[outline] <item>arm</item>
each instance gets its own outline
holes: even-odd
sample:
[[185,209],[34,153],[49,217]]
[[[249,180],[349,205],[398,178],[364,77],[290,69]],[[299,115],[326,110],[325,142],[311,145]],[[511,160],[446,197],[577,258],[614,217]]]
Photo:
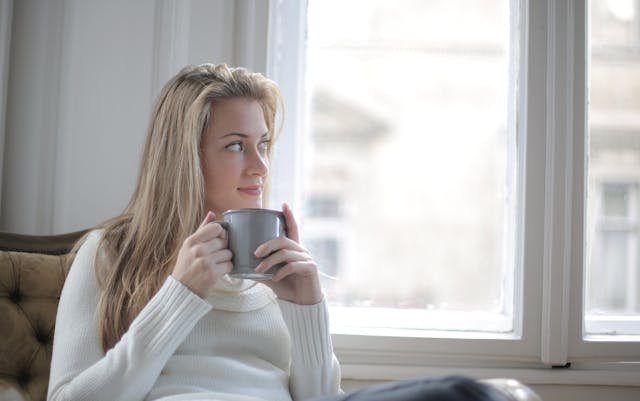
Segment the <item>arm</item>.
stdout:
[[334,354],[329,329],[329,323],[327,307],[320,285],[317,265],[309,253],[299,243],[299,230],[294,216],[288,205],[284,204],[283,208],[289,237],[281,237],[270,240],[258,247],[255,253],[259,257],[266,256],[256,269],[260,273],[279,263],[286,263],[274,276],[272,280],[263,282],[276,293],[284,320],[289,330],[292,343],[292,358],[290,370],[289,389],[294,401],[341,392],[340,387],[341,376],[338,361]]
[[104,355],[100,340],[98,309],[99,292],[92,262],[100,234],[92,233],[80,249],[71,268],[62,292],[57,314],[48,396],[49,401],[76,400],[142,400],[155,382],[166,362],[202,316],[210,310],[211,306],[170,276],[157,293],[133,321],[128,331],[114,347]]
[[326,302],[323,301],[315,305],[298,305],[279,299],[279,305],[290,333],[292,344],[292,363],[290,369],[290,377],[289,382],[290,392],[294,401],[302,400],[320,396],[341,393],[340,385],[341,375],[339,364],[334,354],[329,329],[329,322]]

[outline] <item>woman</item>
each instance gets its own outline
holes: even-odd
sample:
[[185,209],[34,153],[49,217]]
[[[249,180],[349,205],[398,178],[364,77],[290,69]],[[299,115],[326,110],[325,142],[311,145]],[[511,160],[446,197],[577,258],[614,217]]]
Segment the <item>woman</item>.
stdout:
[[231,269],[231,257],[221,226],[213,221],[228,209],[262,206],[269,167],[270,150],[275,139],[275,118],[282,101],[277,85],[260,75],[238,68],[209,64],[184,68],[164,86],[155,105],[147,135],[137,187],[125,212],[89,234],[82,242],[63,288],[57,316],[48,397],[50,401],[67,400],[299,400],[340,392],[340,372],[329,335],[327,309],[320,287],[316,264],[306,250],[299,245],[297,223],[287,204],[283,206],[289,237],[270,240],[257,249],[257,256],[271,255],[257,268],[260,272],[282,262],[286,265],[265,285],[225,276]]
[[427,400],[465,400],[502,401],[506,398],[487,385],[462,377],[413,380],[372,387],[344,396],[340,389],[340,369],[329,336],[327,308],[320,287],[316,263],[300,244],[296,221],[287,204],[282,206],[289,235],[262,243],[255,252],[258,257],[267,256],[256,269],[260,273],[278,264],[284,264],[270,281],[259,283],[228,277],[232,258],[221,226],[214,220],[229,208],[262,208],[269,168],[270,151],[275,140],[275,118],[282,101],[276,85],[261,75],[223,65],[187,66],[165,85],[153,109],[136,190],[125,212],[93,231],[77,245],[77,253],[63,289],[58,308],[48,393],[49,401],[78,400],[162,400],[287,401],[320,397],[324,401]]

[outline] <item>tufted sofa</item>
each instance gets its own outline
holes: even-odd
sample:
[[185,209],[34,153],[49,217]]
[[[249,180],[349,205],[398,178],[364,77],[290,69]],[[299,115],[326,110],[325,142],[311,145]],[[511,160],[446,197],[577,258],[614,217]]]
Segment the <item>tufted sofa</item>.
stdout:
[[[46,401],[55,322],[59,297],[73,258],[71,251],[75,242],[87,231],[79,231],[73,233],[51,236],[34,236],[0,233],[0,401]],[[485,381],[502,391],[515,401],[541,401],[530,388],[515,380],[503,379],[491,379]]]
[[73,256],[70,252],[74,244],[85,232],[81,231],[73,233],[51,236],[35,236],[0,233],[0,401],[42,401],[46,399],[56,312],[60,294]]

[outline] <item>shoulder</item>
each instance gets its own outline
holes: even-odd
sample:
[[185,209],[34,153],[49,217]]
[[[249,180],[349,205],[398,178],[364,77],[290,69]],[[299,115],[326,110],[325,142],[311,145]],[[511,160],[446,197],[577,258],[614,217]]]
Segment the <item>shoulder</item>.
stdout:
[[105,230],[99,229],[90,231],[81,238],[79,239],[74,248],[75,251],[74,262],[85,259],[89,255],[95,255],[97,249],[103,237],[104,231]]
[[69,309],[69,302],[73,302],[94,300],[99,293],[94,264],[96,252],[103,234],[98,230],[89,233],[76,244],[77,250],[65,281],[61,295],[61,305],[66,306],[62,309]]
[[95,249],[98,245],[104,234],[104,229],[97,229],[89,232],[87,234],[84,239],[84,241],[82,245],[82,247],[90,247]]
[[99,245],[103,235],[103,230],[92,230],[79,240],[76,246],[77,250],[70,268],[68,280],[78,275],[83,276],[92,275],[94,274],[93,269],[94,262]]

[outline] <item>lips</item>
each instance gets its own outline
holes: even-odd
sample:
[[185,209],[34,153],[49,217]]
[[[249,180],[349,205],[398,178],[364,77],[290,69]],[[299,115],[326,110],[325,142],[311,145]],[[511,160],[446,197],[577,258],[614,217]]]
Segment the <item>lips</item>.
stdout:
[[260,196],[262,192],[262,186],[258,185],[254,185],[254,186],[241,187],[237,189],[239,190],[240,192],[250,196]]

